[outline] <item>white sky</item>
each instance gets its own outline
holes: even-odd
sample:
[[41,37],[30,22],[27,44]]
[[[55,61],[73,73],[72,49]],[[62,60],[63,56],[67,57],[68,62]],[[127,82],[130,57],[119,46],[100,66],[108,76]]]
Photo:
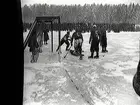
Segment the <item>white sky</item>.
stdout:
[[84,5],[85,3],[88,4],[96,3],[97,4],[102,4],[100,3],[105,4],[123,4],[136,3],[140,4],[140,0],[21,0],[21,4],[23,7],[26,3],[28,5],[37,3],[44,4],[42,3],[51,4],[60,5],[64,4],[68,5],[75,4],[79,4]]

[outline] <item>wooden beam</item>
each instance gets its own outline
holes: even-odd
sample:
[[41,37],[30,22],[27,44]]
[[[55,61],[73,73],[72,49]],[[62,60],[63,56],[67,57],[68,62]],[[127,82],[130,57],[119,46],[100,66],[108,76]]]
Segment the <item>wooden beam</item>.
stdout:
[[59,30],[59,36],[58,40],[60,48],[59,49],[59,62],[61,62],[60,51],[61,53],[61,48],[60,44],[61,38],[61,31],[60,33],[61,28],[60,25],[61,27],[60,22],[60,17],[58,18]]
[[51,21],[51,50],[53,53],[53,25]]
[[52,21],[56,19],[59,19],[61,17],[59,16],[39,16],[41,17],[36,17],[36,20],[47,20]]
[[31,36],[33,30],[37,23],[37,21],[35,20],[31,27],[31,28],[24,42],[24,49],[25,49],[28,43]]

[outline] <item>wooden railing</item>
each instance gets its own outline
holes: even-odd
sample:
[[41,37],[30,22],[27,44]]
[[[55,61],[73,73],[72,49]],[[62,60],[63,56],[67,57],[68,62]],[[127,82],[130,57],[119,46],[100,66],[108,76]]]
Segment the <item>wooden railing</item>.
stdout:
[[33,23],[29,32],[24,42],[24,49],[25,49],[28,43],[29,39],[31,36],[31,34],[35,26],[36,26],[37,20],[35,19],[34,23]]

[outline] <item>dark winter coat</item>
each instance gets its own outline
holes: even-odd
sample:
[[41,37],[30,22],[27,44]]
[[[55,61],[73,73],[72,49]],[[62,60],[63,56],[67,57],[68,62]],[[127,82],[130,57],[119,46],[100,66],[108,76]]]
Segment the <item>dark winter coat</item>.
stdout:
[[99,38],[98,31],[92,30],[91,31],[91,35],[90,36],[89,43],[91,44],[90,51],[93,52],[94,50],[97,51],[99,50]]
[[44,30],[43,33],[44,31],[44,41],[50,40],[49,39],[48,30]]
[[140,96],[140,61],[139,59],[138,68],[137,66],[137,71],[133,78],[133,87],[136,93]]
[[29,51],[31,52],[35,51],[36,50],[34,49],[39,47],[36,36],[37,35],[33,34],[30,39],[28,45],[29,48],[30,46]]
[[106,30],[101,30],[100,41],[101,46],[103,47],[107,47],[107,43]]

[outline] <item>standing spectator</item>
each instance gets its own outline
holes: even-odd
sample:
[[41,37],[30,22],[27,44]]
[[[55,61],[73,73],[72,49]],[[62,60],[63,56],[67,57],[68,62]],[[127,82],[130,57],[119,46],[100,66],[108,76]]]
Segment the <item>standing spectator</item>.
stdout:
[[105,27],[102,27],[100,33],[101,31],[100,40],[100,44],[102,48],[102,52],[104,53],[109,51],[106,49],[107,47],[107,40]]
[[31,59],[31,63],[37,62],[39,55],[38,49],[39,47],[37,40],[36,31],[34,30],[32,35],[29,40],[28,47],[29,47],[29,51],[32,52]]
[[44,44],[49,44],[47,42],[49,39],[49,35],[48,34],[49,30],[48,29],[44,29],[43,31],[44,35]]
[[89,58],[93,58],[94,53],[95,50],[96,52],[96,56],[94,58],[99,58],[99,37],[96,25],[93,25],[93,28],[91,30],[90,39],[89,40],[89,44],[91,44],[90,48],[91,56],[87,57]]
[[39,52],[42,53],[42,49],[43,41],[43,27],[42,23],[40,23],[37,28],[37,41],[39,45]]

